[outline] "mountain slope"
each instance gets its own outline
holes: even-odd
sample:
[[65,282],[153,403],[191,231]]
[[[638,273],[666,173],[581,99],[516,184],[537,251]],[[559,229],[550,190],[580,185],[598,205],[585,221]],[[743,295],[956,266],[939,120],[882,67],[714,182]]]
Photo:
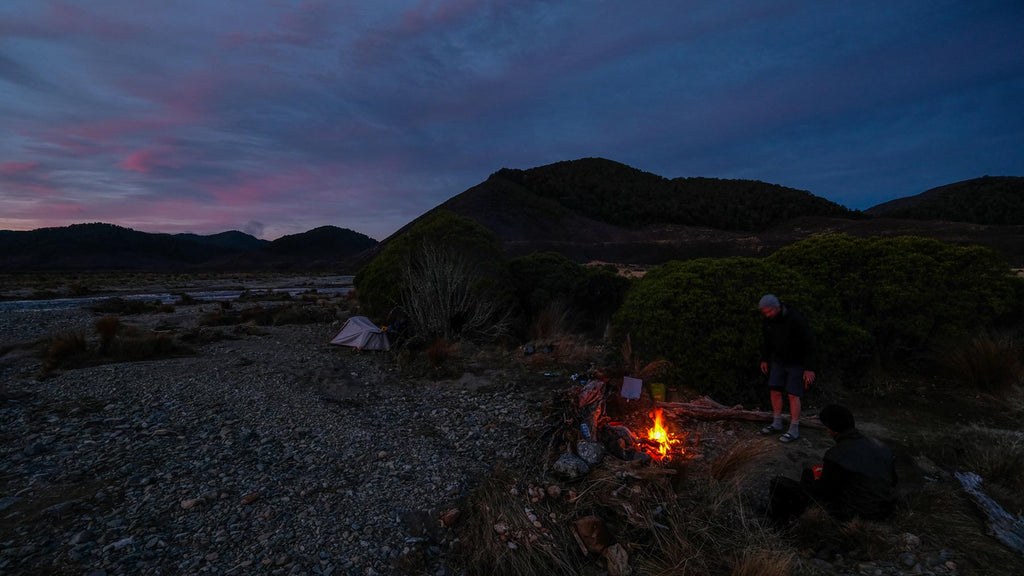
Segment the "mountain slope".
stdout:
[[744,231],[760,231],[791,218],[809,216],[853,217],[857,214],[842,206],[804,191],[758,181],[705,178],[679,178],[671,180],[602,158],[586,158],[579,160],[560,162],[527,170],[502,169],[487,180],[508,180],[541,197],[552,199],[563,207],[596,220],[632,229],[655,225],[704,226],[723,230]]
[[877,205],[864,212],[869,215],[879,217],[902,218],[921,220],[940,220],[995,225],[1024,225],[1024,177],[994,177],[986,176],[934,188],[917,195],[898,199]]
[[237,231],[232,231],[206,236],[191,234],[156,234],[141,232],[110,224],[94,223],[25,231],[0,231],[0,271],[9,272],[37,270],[69,271],[74,270],[144,270],[148,271],[255,270],[288,269],[292,270],[331,269],[346,271],[345,264],[350,257],[376,244],[376,240],[349,230],[328,226],[268,242]]

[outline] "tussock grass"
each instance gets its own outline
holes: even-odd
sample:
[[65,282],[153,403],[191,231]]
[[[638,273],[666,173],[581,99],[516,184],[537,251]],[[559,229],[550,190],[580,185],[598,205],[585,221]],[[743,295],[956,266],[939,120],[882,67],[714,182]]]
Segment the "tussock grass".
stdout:
[[757,465],[764,461],[771,452],[773,447],[767,443],[754,439],[737,444],[724,454],[711,462],[709,469],[711,478],[719,482],[726,483],[730,482],[740,485],[747,483],[752,475],[760,474],[760,469]]
[[910,532],[920,537],[922,541],[934,543],[955,543],[956,549],[967,553],[954,559],[964,574],[983,574],[987,576],[1016,576],[1020,574],[1020,555],[986,534],[983,517],[968,496],[956,482],[938,483],[927,487],[910,502],[908,510],[902,511],[894,520],[894,531],[900,533]]
[[198,326],[230,326],[244,324],[253,324],[259,326],[274,326],[325,323],[331,323],[335,318],[332,310],[322,306],[296,303],[269,307],[257,305],[238,310],[223,308],[203,313],[198,320]]
[[[507,472],[499,471],[484,482],[464,503],[463,521],[459,525],[461,544],[460,559],[470,574],[493,574],[498,576],[573,576],[582,573],[586,561],[570,530],[570,521],[563,503],[549,499],[535,504],[515,488],[515,479]],[[531,520],[529,514],[538,519]]]
[[987,484],[995,484],[1013,492],[1019,497],[1020,503],[1024,506],[1024,431],[997,429],[974,424],[964,426],[956,426],[947,433],[936,436],[925,449],[932,455],[932,459],[951,470],[970,471],[980,475]]
[[988,334],[981,334],[964,343],[950,347],[937,355],[937,363],[952,377],[978,391],[1006,399],[1024,376],[1024,368],[1021,361],[1021,348],[1011,337],[1001,337]]
[[88,357],[88,345],[84,332],[63,332],[49,336],[44,340],[43,351],[43,370],[47,373],[55,369],[79,365]]
[[150,360],[191,355],[195,353],[193,349],[177,341],[168,334],[153,332],[122,323],[117,317],[106,317],[98,320],[95,326],[99,342],[92,344],[83,332],[70,332],[55,334],[44,339],[42,346],[42,371],[41,376],[45,377],[55,371],[81,368],[109,363]]
[[538,341],[556,338],[571,331],[571,308],[564,301],[554,301],[548,303],[537,315],[530,329],[530,336],[534,341]]
[[91,311],[98,314],[115,315],[135,315],[158,312],[163,313],[173,312],[175,308],[171,305],[166,305],[158,301],[129,300],[122,298],[114,297],[101,300],[89,307]]
[[[459,533],[464,549],[462,558],[468,573],[544,575],[598,573],[612,570],[607,551],[617,543],[628,553],[629,563],[637,574],[664,575],[694,574],[728,574],[774,576],[792,574],[802,561],[774,530],[748,509],[739,486],[757,470],[756,464],[765,453],[764,443],[740,444],[721,458],[727,462],[716,466],[702,466],[698,472],[686,459],[663,465],[647,465],[608,458],[579,483],[562,488],[562,497],[532,502],[525,497],[526,491],[514,489],[518,480],[507,473],[494,476],[467,500]],[[609,536],[608,550],[588,550],[574,533],[576,520],[590,516],[599,518]],[[540,521],[540,527],[531,523],[525,512],[528,508]]]
[[429,345],[425,351],[427,363],[430,368],[435,370],[443,366],[458,351],[458,345],[450,343],[444,338],[437,338]]

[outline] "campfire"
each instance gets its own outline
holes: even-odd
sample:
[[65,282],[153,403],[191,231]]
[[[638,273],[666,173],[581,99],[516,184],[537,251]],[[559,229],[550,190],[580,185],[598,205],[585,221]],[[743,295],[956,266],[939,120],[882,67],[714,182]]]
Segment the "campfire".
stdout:
[[[646,442],[642,443],[643,450],[656,460],[663,461],[670,460],[673,453],[673,446],[677,445],[682,443],[681,439],[672,434],[664,427],[663,420],[663,410],[659,408],[648,414],[654,423],[647,431],[647,437]],[[674,453],[680,455],[684,453],[684,448],[680,447]]]
[[575,391],[575,412],[569,421],[575,422],[578,437],[583,444],[577,446],[577,451],[584,450],[587,454],[581,454],[591,465],[600,462],[600,456],[588,454],[593,448],[588,443],[598,443],[619,459],[664,463],[684,456],[685,434],[679,435],[669,430],[669,423],[661,408],[656,408],[645,415],[634,411],[623,414],[629,422],[612,421],[605,413],[605,395],[607,391],[604,380],[592,379]]

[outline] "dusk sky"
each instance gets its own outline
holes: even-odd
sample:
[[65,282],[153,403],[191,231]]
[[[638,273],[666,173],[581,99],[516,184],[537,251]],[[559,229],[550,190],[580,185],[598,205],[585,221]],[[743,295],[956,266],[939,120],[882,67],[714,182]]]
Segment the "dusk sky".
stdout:
[[857,210],[980,175],[1024,176],[1024,0],[700,1],[637,1],[161,0],[3,0],[0,4],[0,229],[19,230],[102,221],[142,231],[209,234],[236,229],[270,240],[328,224],[351,229],[380,240],[428,210],[482,181],[502,167],[523,169],[585,157],[604,157],[669,178],[694,176],[753,179],[798,188]]

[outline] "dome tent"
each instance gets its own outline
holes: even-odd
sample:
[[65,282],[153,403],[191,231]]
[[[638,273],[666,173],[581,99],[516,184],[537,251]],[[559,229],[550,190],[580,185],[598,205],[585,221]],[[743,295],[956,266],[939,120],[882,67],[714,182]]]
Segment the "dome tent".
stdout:
[[355,316],[348,319],[337,334],[330,340],[330,344],[349,346],[361,350],[382,350],[387,351],[390,347],[388,339],[384,331],[365,316]]

